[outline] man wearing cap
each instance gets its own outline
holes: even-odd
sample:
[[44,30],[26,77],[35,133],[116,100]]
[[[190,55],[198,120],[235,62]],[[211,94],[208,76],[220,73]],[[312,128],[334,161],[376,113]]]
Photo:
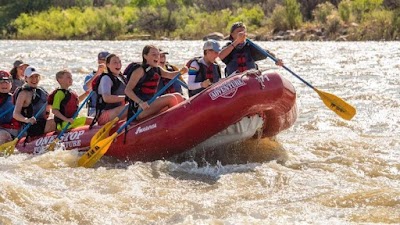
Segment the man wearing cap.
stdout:
[[[25,124],[32,124],[27,131],[27,136],[35,136],[43,134],[52,131],[56,130],[56,125],[53,119],[47,119],[50,111],[51,106],[47,104],[48,93],[42,88],[38,86],[41,76],[37,69],[33,66],[29,66],[25,69],[24,73],[26,84],[20,88],[16,90],[14,95],[15,103],[15,107],[13,117],[18,121]],[[34,117],[45,105],[46,109],[38,116],[36,118]]]
[[[237,22],[232,25],[229,38],[230,42],[220,51],[219,58],[226,64],[225,73],[226,77],[236,72],[243,72],[250,69],[258,69],[257,64],[254,62],[267,58],[263,54],[246,42],[246,26],[241,22]],[[278,59],[276,65],[283,66],[282,60]],[[269,52],[273,56],[275,55]]]
[[203,50],[203,57],[196,57],[190,60],[187,64],[188,68],[189,66],[188,81],[189,97],[190,97],[200,92],[212,84],[218,82],[221,77],[221,71],[219,65],[215,61],[218,56],[219,52],[221,51],[220,46],[218,42],[214,40],[208,40],[204,43]]
[[2,144],[12,140],[13,138],[17,136],[20,128],[20,123],[13,118],[13,110],[12,110],[14,106],[12,100],[12,96],[10,92],[12,85],[12,78],[10,74],[6,71],[1,70],[0,73],[0,113],[3,114],[0,118],[0,144]]
[[13,68],[10,72],[10,73],[12,77],[12,84],[11,93],[14,93],[15,89],[22,86],[25,83],[24,78],[24,71],[28,65],[29,64],[22,63],[24,62],[20,60],[16,60],[13,64],[14,67]]
[[[170,54],[166,51],[161,50],[163,49],[159,49],[160,53],[160,58],[159,63],[160,67],[167,70],[172,72],[180,70],[175,66],[168,63],[166,59],[166,55]],[[179,81],[175,81],[165,92],[165,94],[169,93],[173,93],[178,92],[178,93],[183,94],[181,85]],[[158,90],[161,90],[170,80],[171,79],[161,77],[158,87]],[[183,82],[185,82],[182,76],[179,76],[179,79]]]
[[[106,51],[105,51],[98,53],[98,67],[97,71],[93,71],[85,77],[83,88],[85,92],[92,89],[92,82],[94,78],[106,72],[106,58],[110,53]],[[95,92],[91,97],[88,102],[88,114],[86,115],[93,117],[96,115],[96,105],[97,95]]]

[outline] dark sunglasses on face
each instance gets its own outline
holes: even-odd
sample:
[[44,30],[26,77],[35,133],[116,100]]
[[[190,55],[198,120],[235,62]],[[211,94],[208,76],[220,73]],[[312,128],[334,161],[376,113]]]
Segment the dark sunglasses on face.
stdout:
[[0,80],[0,83],[11,83],[11,80]]

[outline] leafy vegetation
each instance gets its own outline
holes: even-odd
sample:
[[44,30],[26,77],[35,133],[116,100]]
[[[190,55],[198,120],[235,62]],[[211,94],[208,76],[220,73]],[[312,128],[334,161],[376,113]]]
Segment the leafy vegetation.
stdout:
[[[398,40],[400,36],[400,6],[396,1],[390,0],[255,0],[119,0],[38,0],[32,1],[26,0],[12,1],[2,0],[0,4],[0,38],[27,39],[106,39],[111,40],[116,39],[148,36],[154,39],[164,38],[193,39],[200,39],[209,33],[216,31],[228,35],[231,24],[237,21],[242,21],[247,25],[249,33],[257,34],[257,37],[273,35],[279,31],[298,30],[306,30],[309,34],[310,29],[321,30],[326,39],[335,39],[340,37],[350,40]],[[302,36],[294,39],[301,40],[306,38],[303,31]]]

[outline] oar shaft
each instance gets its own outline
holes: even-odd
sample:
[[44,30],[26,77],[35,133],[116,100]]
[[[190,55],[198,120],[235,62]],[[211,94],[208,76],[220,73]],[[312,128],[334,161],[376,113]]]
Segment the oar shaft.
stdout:
[[[20,139],[23,135],[29,128],[32,124],[30,123],[28,123],[20,132],[16,138],[16,139]],[[45,109],[47,105],[45,103],[40,110],[34,115],[34,118],[37,118]]]
[[[154,95],[148,102],[149,105],[157,99],[157,97],[166,91],[179,77],[181,75],[180,72],[174,77],[174,78],[170,80],[167,84]],[[135,119],[136,119],[139,114],[144,110],[140,108],[139,108],[137,112],[130,118],[125,122],[125,124],[120,127],[117,131],[118,134],[120,134],[125,128],[127,126]]]
[[0,114],[0,117],[2,117],[6,115],[8,113],[14,109],[14,106],[13,106],[9,108],[5,111]]
[[[259,46],[251,41],[252,40],[247,39],[247,42],[254,47],[265,56],[270,58],[276,63],[278,60],[265,50],[263,49]],[[309,83],[302,78],[287,67],[285,65],[281,66],[293,75],[299,79],[304,83],[311,88],[315,90],[315,87],[314,87]]]

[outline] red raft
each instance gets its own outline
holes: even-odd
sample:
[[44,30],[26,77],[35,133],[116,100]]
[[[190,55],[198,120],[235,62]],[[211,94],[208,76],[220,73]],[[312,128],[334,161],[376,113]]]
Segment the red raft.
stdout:
[[[237,142],[251,138],[271,137],[288,128],[294,123],[297,117],[296,100],[296,93],[291,83],[276,73],[263,73],[253,70],[224,79],[195,96],[160,114],[142,121],[133,123],[129,126],[128,131],[119,135],[112,144],[106,154],[119,159],[150,161],[169,157],[186,151],[199,146],[204,148]],[[61,139],[66,149],[88,150],[92,136],[99,130],[101,126],[90,129],[86,126],[67,131]],[[45,135],[31,138],[27,142],[24,137],[18,142],[17,149],[21,152],[33,153],[41,150],[56,138],[57,133],[52,132]],[[114,133],[123,122],[120,122],[110,133]]]

